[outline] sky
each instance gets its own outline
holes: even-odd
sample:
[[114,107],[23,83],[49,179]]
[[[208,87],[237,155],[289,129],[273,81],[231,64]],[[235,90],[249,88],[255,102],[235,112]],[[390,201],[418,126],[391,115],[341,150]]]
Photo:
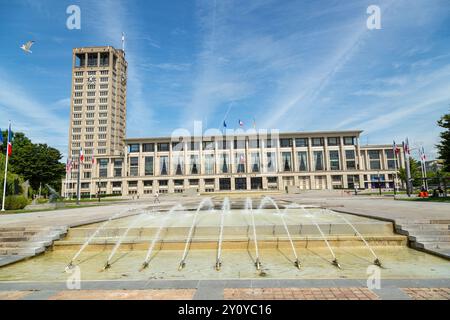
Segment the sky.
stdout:
[[[72,47],[109,45],[120,48],[122,31],[126,36],[126,56],[129,67],[127,94],[127,137],[144,137],[170,135],[177,127],[192,130],[194,121],[202,121],[203,128],[222,128],[224,118],[228,129],[237,128],[239,119],[249,128],[255,122],[258,129],[277,129],[281,131],[362,130],[361,144],[392,144],[393,139],[398,143],[408,137],[413,149],[423,145],[429,159],[435,158],[440,129],[435,122],[450,109],[450,2],[446,0],[257,0],[145,0],[141,1],[123,0],[82,1],[46,0],[0,0],[0,128],[6,129],[8,120],[12,121],[14,130],[23,132],[35,142],[46,143],[67,154],[71,83]],[[66,11],[69,5],[78,5],[81,11],[81,29],[70,30],[65,26],[69,15]],[[381,10],[381,29],[367,29],[368,5],[377,5]],[[19,47],[29,40],[35,41],[31,54],[25,54]]]

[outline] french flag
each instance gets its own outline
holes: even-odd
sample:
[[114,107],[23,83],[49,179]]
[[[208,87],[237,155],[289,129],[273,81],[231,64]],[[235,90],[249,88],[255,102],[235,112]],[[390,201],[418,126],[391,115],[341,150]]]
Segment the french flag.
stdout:
[[80,163],[83,163],[84,161],[84,155],[83,150],[81,147],[79,157]]
[[239,126],[241,127],[245,126],[244,125],[243,121],[239,119]]
[[9,124],[8,133],[7,148],[7,152],[8,156],[11,156],[12,154],[12,135],[11,124]]

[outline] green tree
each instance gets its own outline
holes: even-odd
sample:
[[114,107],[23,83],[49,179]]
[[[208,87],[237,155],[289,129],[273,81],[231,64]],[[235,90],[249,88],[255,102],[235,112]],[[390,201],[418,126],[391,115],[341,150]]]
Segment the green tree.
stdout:
[[[421,170],[421,166],[420,162],[412,158],[410,158],[410,169],[411,177],[413,180],[413,186],[420,186],[422,182],[421,177],[422,179]],[[404,168],[400,168],[398,172],[398,176],[404,184],[407,180],[406,175],[406,169]]]
[[440,144],[437,145],[438,150],[440,159],[444,160],[444,166],[443,170],[447,172],[450,172],[450,114],[445,114],[445,115],[441,117],[441,119],[437,122],[440,127],[444,128],[444,131],[440,134],[441,140]]
[[[8,169],[7,178],[6,196],[7,195],[13,195],[20,194],[22,191],[21,184],[22,184],[24,180],[23,179],[20,175],[13,173]],[[3,194],[4,178],[5,162],[5,158],[6,158],[4,154],[0,154],[0,199],[2,198]]]
[[[8,164],[8,171],[16,174],[22,177],[24,181],[28,180],[33,190],[38,190],[41,183],[44,188],[46,183],[58,190],[59,191],[61,187],[61,180],[65,173],[65,165],[60,162],[62,155],[57,149],[50,147],[46,144],[33,144],[31,140],[22,133],[18,132],[13,134],[13,152]],[[6,150],[6,138],[4,142],[2,150]],[[4,137],[6,137],[7,133],[3,131]]]

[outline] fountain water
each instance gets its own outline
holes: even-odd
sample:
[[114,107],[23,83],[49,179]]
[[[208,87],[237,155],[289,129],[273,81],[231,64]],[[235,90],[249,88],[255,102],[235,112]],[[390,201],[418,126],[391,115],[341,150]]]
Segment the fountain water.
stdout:
[[[104,270],[105,270],[111,267],[111,260],[120,246],[124,239],[132,228],[139,222],[140,222],[143,217],[149,213],[147,212],[143,212],[134,219],[128,226],[126,230],[121,236],[116,243],[108,258],[103,269]],[[150,218],[155,219],[155,215]]]
[[279,215],[285,230],[291,245],[291,246],[295,259],[294,263],[295,267],[299,268],[300,269],[301,264],[297,254],[296,251],[292,238],[283,215],[287,214],[286,213],[287,207],[282,214],[277,204],[271,197],[265,196],[262,200],[259,207],[259,210],[263,209],[266,204],[270,203],[274,206],[276,210],[278,215]]
[[73,257],[65,269],[73,267],[73,263],[89,244],[98,234],[98,233],[106,227],[112,220],[116,219],[123,214],[132,211],[136,209],[128,209],[117,213],[113,215],[107,220],[100,225],[95,231],[85,242],[81,247],[79,250]]
[[193,234],[194,229],[196,225],[198,215],[200,210],[206,205],[208,205],[210,210],[214,208],[214,204],[211,199],[212,198],[204,198],[200,203],[194,215],[194,216],[189,232],[185,245],[184,251],[179,265],[178,270],[182,270],[184,268],[185,264],[185,260],[187,256],[188,252],[189,245],[191,241]]
[[373,250],[365,239],[362,235],[357,229],[348,219],[341,215],[328,209],[322,209],[322,213],[324,211],[331,215],[334,215],[338,217],[344,221],[345,223],[349,225],[360,238],[371,253],[373,255],[374,259],[373,263],[378,266],[381,267],[381,262]]
[[332,256],[332,260],[333,259],[331,263],[335,266],[339,268],[341,268],[335,255],[334,252],[331,247],[322,230],[318,224],[315,220],[313,214],[312,214],[303,206],[299,206],[306,214],[306,216],[310,218],[311,222],[315,225],[321,235],[321,236],[329,250]]
[[153,250],[157,242],[160,238],[161,231],[164,229],[168,220],[173,214],[175,212],[180,210],[184,210],[184,208],[181,204],[177,204],[170,209],[168,213],[163,220],[156,234],[153,238],[150,246],[148,250],[144,261],[142,266],[142,270],[148,267],[150,258]]
[[225,213],[228,213],[230,210],[230,202],[228,197],[226,197],[223,202],[221,211],[221,215],[219,231],[219,235],[217,253],[216,263],[215,267],[217,271],[219,271],[221,267],[222,263],[221,258],[221,254],[223,235],[223,231],[224,223]]
[[247,197],[246,200],[244,209],[246,213],[250,213],[252,223],[253,233],[253,237],[255,248],[255,266],[258,271],[262,270],[261,269],[261,263],[259,258],[259,254],[257,238],[254,216],[252,201],[250,197]]

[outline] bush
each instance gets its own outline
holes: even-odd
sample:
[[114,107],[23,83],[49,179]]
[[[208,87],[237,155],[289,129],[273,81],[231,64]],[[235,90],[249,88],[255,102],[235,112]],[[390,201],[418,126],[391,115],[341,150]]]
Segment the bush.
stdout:
[[19,195],[17,196],[7,196],[5,200],[5,209],[8,210],[19,210],[25,208],[28,204],[28,199],[24,196]]

